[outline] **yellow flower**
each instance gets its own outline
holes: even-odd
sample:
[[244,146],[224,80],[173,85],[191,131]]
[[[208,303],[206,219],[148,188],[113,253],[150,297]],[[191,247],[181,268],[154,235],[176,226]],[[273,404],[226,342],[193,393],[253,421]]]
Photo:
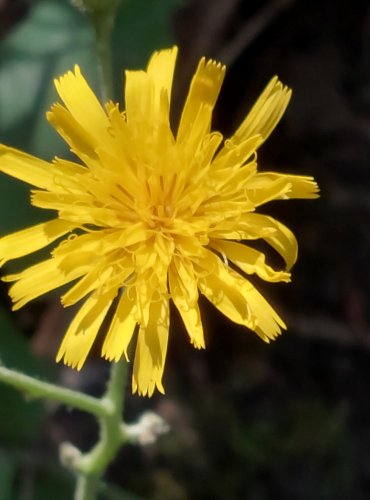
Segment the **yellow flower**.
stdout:
[[[126,110],[122,113],[116,104],[109,102],[102,107],[77,67],[54,82],[63,104],[54,104],[46,116],[79,159],[79,163],[56,158],[50,163],[6,146],[0,146],[0,171],[33,185],[31,202],[34,206],[58,211],[55,219],[0,238],[0,263],[34,252],[62,238],[48,259],[3,279],[13,283],[9,292],[16,310],[33,299],[60,286],[73,283],[60,299],[66,307],[85,300],[68,328],[56,358],[79,370],[83,365],[108,311],[113,309],[101,355],[112,362],[125,356],[134,333],[138,329],[132,381],[133,392],[150,396],[156,388],[163,393],[162,379],[169,333],[169,301],[173,301],[181,316],[192,344],[197,348],[204,348],[205,344],[198,302],[199,292],[232,321],[253,330],[267,343],[285,328],[284,322],[246,277],[254,273],[268,282],[290,281],[290,269],[297,259],[297,242],[291,231],[274,218],[254,212],[259,206],[276,199],[316,198],[318,188],[313,178],[257,171],[257,150],[276,126],[287,106],[291,92],[274,76],[235,133],[225,142],[220,132],[211,132],[212,113],[224,78],[225,67],[212,60],[201,59],[192,80],[176,134],[172,132],[169,120],[171,89],[177,52],[175,48],[153,53],[146,71],[127,71],[125,89]],[[282,256],[287,270],[275,270],[266,263],[264,254],[242,242],[262,238]]]

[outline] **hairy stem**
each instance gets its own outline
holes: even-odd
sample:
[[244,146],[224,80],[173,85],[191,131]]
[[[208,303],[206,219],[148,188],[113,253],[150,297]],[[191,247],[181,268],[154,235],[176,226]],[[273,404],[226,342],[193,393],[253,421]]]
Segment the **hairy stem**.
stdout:
[[79,475],[76,485],[75,496],[75,500],[91,500],[96,498],[99,484],[99,478],[94,478],[90,476],[90,477],[83,475]]
[[13,370],[0,365],[0,381],[17,389],[28,397],[36,399],[47,399],[52,401],[56,401],[65,405],[71,407],[90,413],[98,417],[103,417],[108,414],[109,410],[104,402],[98,399],[73,390],[67,389],[51,383],[45,382]]
[[125,426],[122,420],[124,405],[125,388],[127,377],[127,364],[124,360],[119,362],[111,364],[110,378],[104,396],[100,399],[89,396],[77,391],[66,389],[54,384],[41,381],[32,377],[4,367],[0,365],[0,381],[5,383],[17,389],[28,397],[38,399],[49,399],[97,416],[100,428],[100,439],[90,452],[82,454],[71,445],[65,443],[61,448],[61,460],[71,468],[77,475],[77,480],[74,500],[95,500],[102,475],[104,474],[108,466],[124,443],[131,440],[125,431]]
[[127,365],[125,361],[121,361],[118,363],[112,363],[110,377],[106,392],[101,401],[108,410],[108,413],[98,418],[100,429],[100,439],[90,452],[80,456],[76,461],[73,467],[76,471],[78,475],[77,485],[75,495],[75,500],[95,500],[96,494],[100,479],[109,464],[115,457],[119,449],[129,439],[122,430],[123,426],[122,419],[124,404],[125,387],[127,376]]
[[105,4],[102,4],[89,12],[96,35],[96,48],[97,52],[100,81],[101,98],[103,103],[106,103],[108,100],[113,98],[113,73],[112,54],[111,39],[115,16],[120,0],[106,0]]

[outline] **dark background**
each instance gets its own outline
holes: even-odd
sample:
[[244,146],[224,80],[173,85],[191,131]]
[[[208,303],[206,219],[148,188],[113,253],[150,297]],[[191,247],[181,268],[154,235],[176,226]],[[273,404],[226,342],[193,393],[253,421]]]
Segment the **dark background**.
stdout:
[[[262,149],[258,158],[261,169],[314,176],[321,187],[321,199],[271,203],[265,211],[291,227],[299,240],[300,255],[290,285],[257,284],[287,322],[289,331],[269,346],[249,332],[230,323],[204,301],[200,301],[205,321],[207,350],[195,351],[189,344],[179,318],[174,311],[165,380],[166,396],[157,395],[150,400],[128,395],[126,412],[128,420],[134,420],[146,409],[155,409],[171,424],[171,432],[149,448],[127,447],[108,471],[105,498],[143,498],[157,500],[280,500],[367,500],[370,495],[370,266],[370,9],[367,1],[334,1],[129,0],[120,9],[113,41],[118,101],[122,89],[122,68],[144,67],[152,50],[178,43],[180,51],[176,73],[173,117],[176,121],[190,78],[202,54],[227,63],[227,75],[214,116],[214,126],[227,136],[235,129],[271,76],[276,74],[293,89],[293,98],[284,119]],[[94,86],[98,80],[91,46],[92,34],[86,19],[61,0],[33,2],[1,0],[0,5],[0,141],[49,159],[55,154],[67,156],[67,149],[43,119],[47,107],[56,99],[51,80],[78,62]],[[0,393],[0,500],[35,500],[72,498],[73,479],[58,468],[57,449],[60,442],[66,439],[87,450],[96,438],[96,424],[85,415],[54,406],[29,403],[3,386]],[[82,373],[53,365],[56,348],[74,311],[62,311],[55,293],[11,314],[6,285],[2,284],[0,358],[6,364],[97,395],[102,392],[109,367],[94,351]],[[1,235],[47,217],[28,206],[28,190],[17,182],[0,177],[0,213]]]

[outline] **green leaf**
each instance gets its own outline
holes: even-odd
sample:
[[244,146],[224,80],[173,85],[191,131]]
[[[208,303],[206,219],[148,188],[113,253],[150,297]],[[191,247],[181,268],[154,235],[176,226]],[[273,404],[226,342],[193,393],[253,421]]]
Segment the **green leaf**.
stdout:
[[39,500],[64,500],[73,498],[74,482],[73,475],[63,469],[50,466],[42,470],[37,471],[37,475],[35,479],[34,486],[33,498]]
[[[33,401],[28,401],[19,393],[14,389],[0,383],[0,399],[1,403],[0,422],[0,441],[10,443],[22,443],[33,439],[43,417],[44,411],[42,403]],[[27,341],[17,329],[3,309],[0,308],[0,362],[7,367],[16,369],[31,375],[44,377],[47,371],[40,361],[30,352],[29,345]]]
[[29,17],[22,22],[7,38],[1,45],[0,90],[0,131],[3,142],[25,149],[34,154],[49,158],[57,154],[65,153],[67,149],[63,142],[46,122],[45,114],[51,103],[58,99],[53,84],[53,80],[78,63],[91,82],[96,83],[97,77],[94,49],[94,35],[88,19],[71,6],[66,0],[40,0],[30,10]]

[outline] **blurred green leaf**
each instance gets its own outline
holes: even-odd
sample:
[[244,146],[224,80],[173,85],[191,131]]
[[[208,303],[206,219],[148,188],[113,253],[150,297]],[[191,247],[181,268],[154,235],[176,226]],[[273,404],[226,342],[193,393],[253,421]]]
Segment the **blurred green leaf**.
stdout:
[[[1,412],[0,413],[0,438],[3,442],[20,443],[33,439],[37,431],[44,413],[43,404],[38,401],[28,401],[19,393],[14,389],[1,384],[0,389]],[[37,376],[45,376],[46,371],[42,364],[31,352],[28,344],[26,340],[20,333],[5,312],[0,307],[0,349],[1,363],[10,368],[19,370],[25,373]]]
[[79,63],[91,83],[96,84],[96,75],[93,33],[87,18],[71,6],[67,0],[39,0],[30,10],[29,16],[8,36],[1,46],[0,87],[0,132],[2,141],[26,149],[34,154],[49,157],[66,152],[66,147],[45,120],[45,113],[52,102],[58,99],[53,84],[53,79]]
[[118,13],[115,25],[113,40],[115,68],[118,79],[122,79],[123,69],[130,69],[141,68],[145,66],[149,57],[153,51],[170,46],[174,43],[174,39],[172,21],[173,14],[176,8],[183,3],[183,0],[127,0],[122,2],[122,6]]
[[30,195],[28,186],[19,181],[8,178],[0,173],[0,237],[8,233],[42,221],[50,218],[49,214],[41,211],[30,205]]
[[32,499],[39,500],[64,500],[73,498],[74,482],[75,482],[74,478],[70,472],[65,470],[65,469],[53,467],[49,467],[37,472],[34,483],[34,489]]

